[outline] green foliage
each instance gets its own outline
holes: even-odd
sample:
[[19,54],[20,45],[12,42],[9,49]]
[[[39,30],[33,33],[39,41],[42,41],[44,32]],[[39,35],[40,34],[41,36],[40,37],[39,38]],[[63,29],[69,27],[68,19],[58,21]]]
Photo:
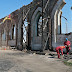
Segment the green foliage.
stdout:
[[72,62],[63,61],[64,64],[68,66],[72,66]]

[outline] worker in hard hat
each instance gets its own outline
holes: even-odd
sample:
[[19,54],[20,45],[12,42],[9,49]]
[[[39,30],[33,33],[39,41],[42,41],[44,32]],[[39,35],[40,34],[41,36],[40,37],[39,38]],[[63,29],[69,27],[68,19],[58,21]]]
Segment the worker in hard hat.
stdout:
[[65,46],[58,46],[57,48],[56,46],[56,51],[59,59],[60,57],[60,50],[62,55],[63,55],[63,48],[64,50]]
[[71,51],[70,45],[71,47],[71,42],[67,40],[69,39],[67,37],[66,40],[64,43],[64,44],[66,47],[66,52],[68,56],[70,49]]

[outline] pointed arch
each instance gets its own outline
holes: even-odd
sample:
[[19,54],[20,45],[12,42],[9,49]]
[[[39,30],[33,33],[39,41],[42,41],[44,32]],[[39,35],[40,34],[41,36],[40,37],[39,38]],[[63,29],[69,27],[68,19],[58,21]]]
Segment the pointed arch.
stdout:
[[[38,7],[35,11],[32,17],[32,19],[31,19],[31,37],[32,39],[31,39],[31,48],[35,50],[40,50],[41,49],[41,37],[40,36],[39,37],[37,32],[38,32],[37,28],[38,28],[37,25],[38,25],[38,22],[40,18],[42,13],[42,8],[41,7]],[[37,40],[39,40],[37,41]],[[38,42],[38,41],[40,41]]]
[[60,22],[58,22],[60,14],[59,13],[63,7],[66,3],[65,4],[65,0],[58,0],[52,11],[51,17],[52,21],[52,46],[55,47],[56,47],[56,40],[57,28],[57,24]]

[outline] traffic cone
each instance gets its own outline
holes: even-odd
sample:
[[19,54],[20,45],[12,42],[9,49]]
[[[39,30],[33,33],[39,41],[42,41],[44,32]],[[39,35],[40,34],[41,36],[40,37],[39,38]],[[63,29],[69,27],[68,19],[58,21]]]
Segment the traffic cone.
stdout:
[[5,49],[6,51],[6,48]]

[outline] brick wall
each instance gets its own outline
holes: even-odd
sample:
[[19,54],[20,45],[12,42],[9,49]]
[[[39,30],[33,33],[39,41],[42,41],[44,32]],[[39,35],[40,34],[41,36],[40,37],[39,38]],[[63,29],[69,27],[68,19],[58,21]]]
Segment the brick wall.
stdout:
[[72,50],[72,33],[69,35],[62,34],[58,35],[57,34],[57,39],[56,46],[59,46],[64,45],[65,38],[69,38],[68,39],[71,43],[71,52]]

